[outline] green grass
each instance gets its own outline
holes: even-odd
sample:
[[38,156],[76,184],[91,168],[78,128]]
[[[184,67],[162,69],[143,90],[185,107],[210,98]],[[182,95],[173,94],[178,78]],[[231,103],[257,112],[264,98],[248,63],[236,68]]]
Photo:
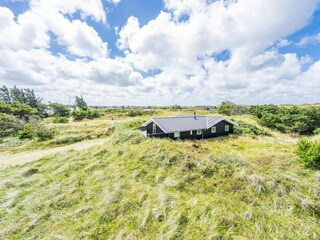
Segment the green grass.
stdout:
[[21,140],[16,137],[5,138],[3,143],[0,146],[0,151],[5,151],[13,153],[21,152],[38,149],[45,149],[60,146],[67,145],[79,142],[86,140],[90,140],[98,138],[103,138],[109,136],[113,130],[109,121],[101,119],[102,120],[93,121],[89,120],[87,121],[77,122],[69,124],[53,124],[51,123],[47,125],[55,129],[57,133],[53,139],[48,140],[44,141],[30,140]]
[[[0,171],[0,239],[170,239],[320,239],[320,172],[305,169],[299,165],[294,154],[295,143],[266,136],[254,138],[247,136],[234,136],[202,141],[176,141],[165,139],[147,139],[142,137],[135,128],[140,122],[117,123],[114,131],[105,145],[81,151],[72,151],[47,157],[39,161],[20,166],[7,168]],[[68,126],[63,134],[77,134],[78,128],[87,129],[83,126]]]

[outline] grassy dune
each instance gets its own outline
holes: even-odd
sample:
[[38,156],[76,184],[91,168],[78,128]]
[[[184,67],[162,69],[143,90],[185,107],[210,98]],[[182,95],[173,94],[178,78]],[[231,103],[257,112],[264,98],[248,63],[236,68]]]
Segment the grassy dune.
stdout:
[[291,138],[266,137],[234,136],[202,141],[174,141],[166,139],[144,139],[135,128],[138,122],[127,122],[117,124],[105,145],[81,151],[70,151],[66,154],[56,154],[32,163],[0,170],[0,239],[165,239],[320,239],[320,171],[306,170],[300,166],[294,153],[295,144]]

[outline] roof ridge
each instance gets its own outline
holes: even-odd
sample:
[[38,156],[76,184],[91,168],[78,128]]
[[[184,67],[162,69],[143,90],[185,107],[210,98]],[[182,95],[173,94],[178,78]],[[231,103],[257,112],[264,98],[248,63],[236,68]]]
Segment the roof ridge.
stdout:
[[182,116],[178,116],[164,117],[155,117],[151,119],[160,119],[175,118],[193,118],[194,116],[197,117],[206,117],[204,118],[210,117],[214,117],[216,116],[211,116],[197,115],[186,115]]

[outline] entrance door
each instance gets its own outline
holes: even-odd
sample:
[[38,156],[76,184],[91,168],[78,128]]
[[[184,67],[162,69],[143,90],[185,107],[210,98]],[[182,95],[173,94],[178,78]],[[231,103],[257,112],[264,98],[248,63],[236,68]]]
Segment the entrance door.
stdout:
[[180,138],[180,132],[174,132],[174,138]]

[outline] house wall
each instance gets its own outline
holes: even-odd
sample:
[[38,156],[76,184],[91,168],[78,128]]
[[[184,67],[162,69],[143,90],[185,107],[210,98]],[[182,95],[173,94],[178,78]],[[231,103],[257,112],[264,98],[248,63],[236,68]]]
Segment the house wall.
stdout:
[[[211,128],[206,130],[203,134],[203,138],[210,138],[214,137],[225,136],[233,133],[234,131],[234,126],[231,124],[225,121],[222,121],[215,125],[216,127],[216,133],[211,133]],[[225,126],[228,125],[229,125],[229,130],[227,133],[225,130]]]
[[[150,123],[150,124],[146,126],[147,137],[148,136],[153,135],[153,122]],[[156,128],[156,135],[154,136],[161,137],[166,137],[166,135],[157,125]]]
[[[180,132],[180,139],[201,139],[212,138],[221,136],[225,136],[233,133],[234,131],[234,126],[226,121],[222,121],[215,125],[216,127],[216,133],[211,133],[211,128],[204,131],[203,130],[203,134],[199,135],[197,135],[197,131],[196,130],[192,131],[192,135],[190,135],[190,131],[182,132]],[[153,123],[151,123],[146,127],[148,136],[161,137],[168,137],[174,139],[174,133],[165,134],[157,125],[157,134],[153,136]],[[225,133],[225,126],[229,124],[229,131]]]

